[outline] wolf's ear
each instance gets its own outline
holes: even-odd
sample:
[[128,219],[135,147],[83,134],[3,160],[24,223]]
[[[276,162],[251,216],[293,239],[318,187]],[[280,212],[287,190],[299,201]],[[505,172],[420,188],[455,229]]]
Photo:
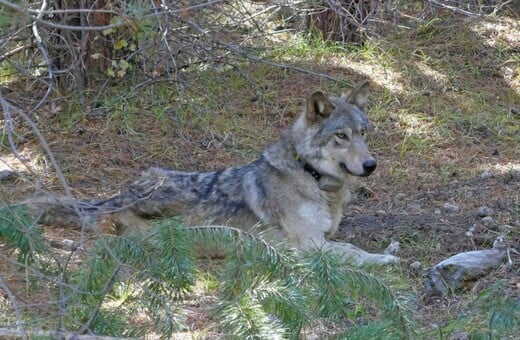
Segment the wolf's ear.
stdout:
[[329,116],[335,108],[334,104],[330,100],[323,92],[318,90],[314,92],[309,96],[307,100],[306,117],[309,122],[314,122],[321,118],[325,118]]
[[366,105],[367,101],[368,94],[369,82],[366,80],[359,84],[353,89],[347,92],[345,95],[351,103],[357,106],[362,109],[364,109]]

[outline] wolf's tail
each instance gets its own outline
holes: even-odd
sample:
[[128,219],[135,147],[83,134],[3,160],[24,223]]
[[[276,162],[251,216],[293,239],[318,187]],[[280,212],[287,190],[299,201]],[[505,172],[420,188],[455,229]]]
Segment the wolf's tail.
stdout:
[[[127,210],[134,210],[139,203],[147,200],[163,185],[164,181],[168,179],[168,173],[161,169],[157,168],[152,168],[147,171],[143,172],[137,181],[132,184],[128,187],[121,190],[120,193],[106,200],[98,201],[83,201],[52,197],[41,197],[30,201],[26,204],[38,223],[49,225],[57,225],[78,227],[85,228],[96,226],[104,216]],[[144,205],[141,204],[135,212],[139,215],[150,216],[157,215],[161,215],[162,211],[158,210],[157,206],[153,204]]]
[[46,225],[56,225],[79,228],[91,228],[95,226],[103,216],[114,212],[121,207],[121,197],[118,195],[103,201],[84,201],[59,198],[46,197],[42,198],[34,199],[27,203],[29,210],[35,217],[36,222]]

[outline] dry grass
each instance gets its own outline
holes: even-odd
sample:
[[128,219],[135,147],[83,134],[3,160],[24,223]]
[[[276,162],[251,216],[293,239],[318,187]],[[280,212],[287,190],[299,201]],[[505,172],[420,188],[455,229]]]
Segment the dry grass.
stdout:
[[[403,245],[403,258],[431,264],[456,252],[486,247],[499,232],[509,235],[513,247],[520,251],[520,179],[508,180],[514,170],[520,171],[520,37],[520,23],[518,18],[504,16],[475,19],[447,16],[408,29],[387,32],[383,37],[371,39],[365,46],[349,50],[327,45],[310,47],[298,37],[270,51],[272,57],[351,81],[369,79],[373,85],[369,108],[375,129],[370,141],[380,165],[377,172],[363,183],[372,193],[348,208],[348,217],[338,237],[361,245],[369,249],[379,250],[392,239],[399,239]],[[64,105],[50,124],[41,127],[75,194],[82,198],[103,198],[111,195],[151,164],[198,170],[207,170],[250,161],[293,120],[301,110],[301,99],[316,87],[337,93],[346,90],[345,85],[266,65],[243,63],[239,69],[208,70],[188,75],[189,85],[182,89],[166,82],[143,90],[121,84],[99,98],[94,108]],[[418,300],[418,317],[425,334],[435,334],[436,329],[455,320],[474,298],[497,277],[506,280],[505,294],[518,298],[520,291],[518,276],[520,256],[513,252],[514,267],[500,269],[473,290],[462,295],[434,300]],[[61,191],[61,186],[40,145],[32,136],[21,151],[29,158],[28,169],[3,150],[0,162],[25,174],[14,182],[2,183],[2,200],[9,202],[37,192],[34,182],[37,177],[52,191]],[[479,232],[472,240],[463,235],[474,221],[472,213],[480,205],[490,205],[497,211],[495,227],[478,224]],[[401,268],[397,274],[402,284],[422,296],[421,277]],[[433,212],[446,202],[457,203],[461,214],[440,217]],[[204,329],[205,313],[189,317],[193,329]],[[486,170],[495,176],[485,184],[478,176]],[[499,224],[512,227],[501,232]],[[8,269],[1,265],[0,273]],[[16,275],[13,282],[22,278]]]

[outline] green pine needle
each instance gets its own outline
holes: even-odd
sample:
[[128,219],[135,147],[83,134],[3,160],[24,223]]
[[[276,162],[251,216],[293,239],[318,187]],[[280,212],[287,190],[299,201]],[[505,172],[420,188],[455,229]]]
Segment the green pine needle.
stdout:
[[41,229],[36,225],[34,220],[24,206],[19,205],[17,206],[7,206],[0,209],[0,238],[6,243],[19,249],[18,262],[26,264],[32,264],[35,260],[35,255],[49,252],[49,248],[42,235]]

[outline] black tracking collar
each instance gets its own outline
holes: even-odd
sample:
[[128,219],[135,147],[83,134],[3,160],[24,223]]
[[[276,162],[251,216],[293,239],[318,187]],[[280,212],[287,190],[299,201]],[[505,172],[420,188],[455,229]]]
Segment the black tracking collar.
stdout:
[[297,160],[299,164],[301,164],[304,170],[310,174],[311,174],[318,182],[322,176],[321,175],[315,168],[304,160],[300,158],[297,159]]

